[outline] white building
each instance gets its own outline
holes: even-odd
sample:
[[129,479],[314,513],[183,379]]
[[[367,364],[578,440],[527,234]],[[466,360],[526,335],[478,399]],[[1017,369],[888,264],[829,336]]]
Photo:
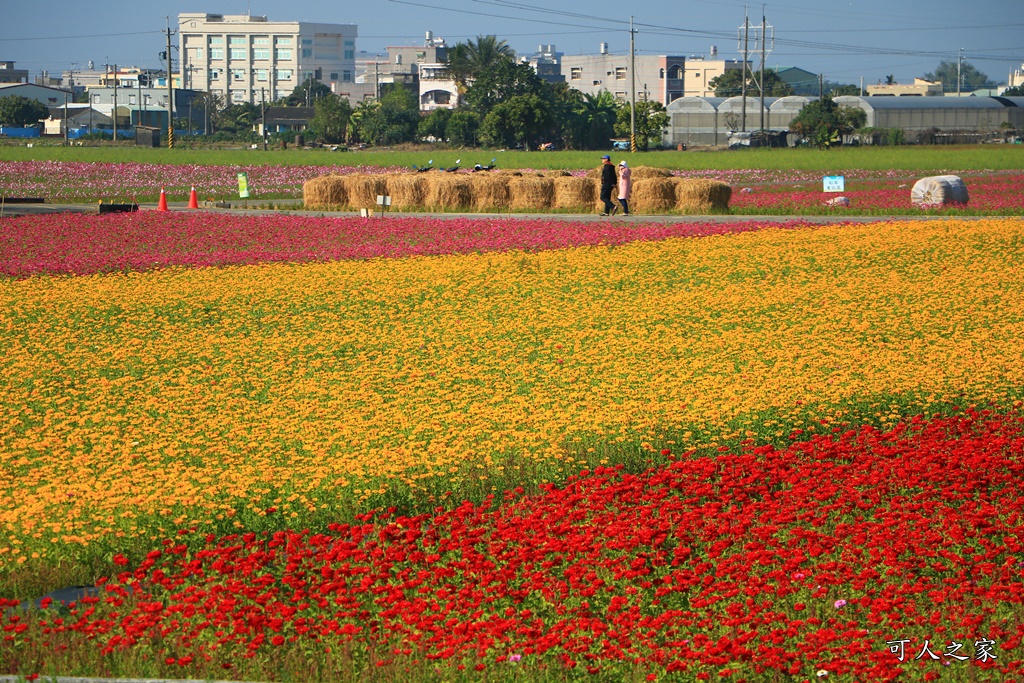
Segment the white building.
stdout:
[[[603,90],[610,92],[620,101],[630,101],[633,81],[630,74],[630,55],[610,54],[603,45],[599,55],[562,55],[561,60],[561,72],[570,87],[590,95],[596,95]],[[686,57],[676,55],[637,55],[635,59],[636,71],[635,82],[637,102],[648,99],[657,101],[665,105],[684,95],[684,73]]]
[[1008,87],[1015,87],[1024,86],[1024,64],[1022,64],[1021,68],[1016,70],[1009,75]]
[[356,25],[300,22],[271,22],[264,16],[185,13],[179,15],[179,29],[182,70],[189,89],[219,92],[228,104],[271,102],[287,96],[308,78],[313,78],[329,86],[334,93],[344,92],[355,80]]
[[446,108],[453,109],[457,106],[459,98],[458,89],[454,80],[449,77],[446,63],[435,63],[433,64],[421,64],[419,70],[419,95],[420,111],[427,112],[440,108]]

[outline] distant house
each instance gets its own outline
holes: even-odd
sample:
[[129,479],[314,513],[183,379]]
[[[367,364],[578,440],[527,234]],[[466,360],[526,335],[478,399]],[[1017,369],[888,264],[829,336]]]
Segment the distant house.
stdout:
[[817,95],[819,91],[819,76],[806,70],[796,67],[777,67],[774,70],[779,78],[784,82],[791,87],[795,95]]
[[68,91],[50,87],[26,83],[0,83],[0,97],[19,96],[40,102],[48,107],[63,105],[66,97],[68,102],[73,101],[73,93]]
[[266,133],[299,132],[305,131],[315,114],[315,107],[268,107],[263,118],[257,120],[253,129],[262,136]]
[[28,71],[23,69],[15,69],[15,61],[0,61],[0,83],[28,83]]
[[943,87],[941,82],[935,82],[929,81],[919,78],[915,78],[913,84],[887,84],[867,85],[866,90],[868,96],[943,96]]
[[49,107],[49,117],[43,121],[44,126],[43,134],[64,136],[66,129],[71,137],[89,132],[93,130],[110,131],[114,125],[111,117],[93,109],[87,104],[68,104],[66,109],[67,117],[65,122],[65,106]]

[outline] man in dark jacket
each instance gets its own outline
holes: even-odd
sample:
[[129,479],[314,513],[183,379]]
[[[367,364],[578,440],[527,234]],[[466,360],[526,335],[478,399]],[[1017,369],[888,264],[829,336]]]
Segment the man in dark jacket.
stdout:
[[616,209],[615,205],[612,200],[612,195],[613,189],[618,185],[618,178],[615,167],[612,163],[608,155],[603,155],[603,159],[600,194],[600,198],[604,203],[604,210],[601,216],[607,216],[613,214]]

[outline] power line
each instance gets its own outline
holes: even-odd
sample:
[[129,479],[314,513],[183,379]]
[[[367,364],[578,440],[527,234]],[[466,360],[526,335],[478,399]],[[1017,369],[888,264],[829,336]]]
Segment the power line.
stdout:
[[158,34],[163,35],[163,31],[132,31],[134,32],[122,33],[101,34],[68,36],[57,36],[6,38],[0,38],[0,42],[57,40],[63,40],[84,39],[110,37],[132,36],[152,34]]

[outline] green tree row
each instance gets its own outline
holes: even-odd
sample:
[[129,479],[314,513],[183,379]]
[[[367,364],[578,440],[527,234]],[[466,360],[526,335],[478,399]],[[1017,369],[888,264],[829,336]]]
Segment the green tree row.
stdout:
[[[420,140],[444,141],[454,146],[484,146],[535,149],[546,143],[566,149],[608,149],[613,137],[630,135],[630,105],[620,102],[607,91],[592,96],[572,89],[563,83],[551,84],[540,78],[528,64],[516,62],[511,48],[494,36],[480,36],[475,40],[457,44],[450,49],[446,68],[456,86],[458,98],[454,109],[441,108],[421,117],[417,96],[398,85],[385,88],[379,100],[367,100],[353,108],[335,96],[314,97],[316,115],[310,127],[316,136],[326,143],[359,142],[375,145],[392,145]],[[659,144],[668,118],[661,103],[639,102],[635,108],[637,145],[642,151]]]

